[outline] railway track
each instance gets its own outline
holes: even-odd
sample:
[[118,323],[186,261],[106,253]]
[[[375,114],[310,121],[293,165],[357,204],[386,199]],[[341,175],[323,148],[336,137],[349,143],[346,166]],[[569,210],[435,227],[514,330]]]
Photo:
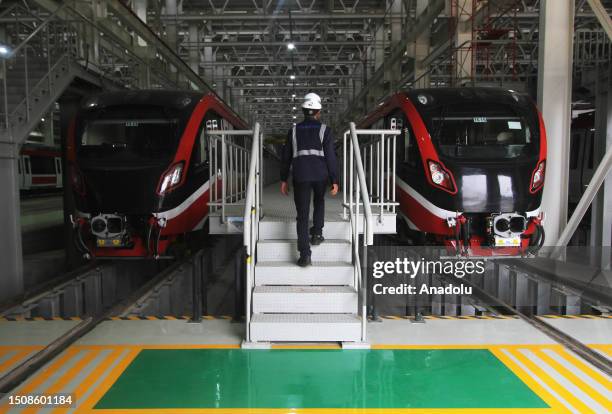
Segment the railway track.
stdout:
[[[105,320],[132,315],[191,315],[193,320],[200,320],[202,315],[202,301],[206,294],[206,288],[202,282],[214,266],[213,257],[223,266],[232,264],[226,259],[237,252],[240,244],[212,243],[183,259],[168,263],[147,260],[139,261],[105,261],[88,265],[55,279],[39,289],[0,307],[0,318],[11,320],[75,319],[77,324],[0,378],[0,394],[9,392],[51,360]],[[190,300],[185,300],[185,292],[191,292]]]

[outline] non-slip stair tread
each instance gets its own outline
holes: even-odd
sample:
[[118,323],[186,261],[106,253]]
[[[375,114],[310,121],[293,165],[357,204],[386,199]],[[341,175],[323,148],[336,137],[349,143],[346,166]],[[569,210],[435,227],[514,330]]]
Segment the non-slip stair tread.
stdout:
[[274,268],[290,267],[292,271],[295,270],[299,271],[311,269],[319,267],[335,267],[339,268],[350,267],[352,268],[353,266],[351,262],[334,261],[313,261],[310,267],[300,267],[293,261],[258,261],[257,264],[258,267],[276,267]]
[[[323,243],[319,245],[315,245],[311,246],[311,249],[315,249],[325,247],[325,245],[334,244],[339,244],[344,245],[351,244],[351,240],[337,239],[326,239]],[[290,244],[297,245],[297,240],[293,239],[289,240],[285,239],[269,239],[267,240],[259,240],[257,244]]]
[[268,293],[277,294],[340,294],[356,294],[356,291],[352,288],[348,286],[337,286],[333,285],[327,286],[297,285],[288,286],[282,285],[267,285],[263,286],[257,286],[253,289],[255,294],[264,294]]
[[361,324],[361,319],[357,314],[331,313],[322,313],[310,314],[302,313],[286,314],[266,313],[264,314],[252,314],[251,323],[293,323],[297,324],[302,323],[308,323],[327,324],[332,323]]

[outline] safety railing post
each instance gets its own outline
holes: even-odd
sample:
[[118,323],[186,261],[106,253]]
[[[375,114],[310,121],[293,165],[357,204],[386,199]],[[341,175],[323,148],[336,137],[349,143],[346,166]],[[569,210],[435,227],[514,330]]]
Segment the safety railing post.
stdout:
[[225,214],[226,192],[227,179],[226,168],[227,161],[226,158],[226,153],[227,149],[226,148],[225,136],[223,133],[221,136],[221,181],[222,179],[221,186],[221,222],[225,224]]
[[5,128],[9,130],[9,124],[8,101],[7,78],[7,71],[6,60],[2,59],[3,81],[3,89],[4,97],[3,95],[4,107],[4,114]]
[[347,201],[347,183],[346,185],[347,177],[347,163],[346,159],[347,153],[346,155],[347,136],[349,132],[348,131],[344,133],[343,138],[343,178],[342,176],[343,182],[342,188],[343,200],[343,219],[347,219],[347,209],[346,205]]
[[25,72],[24,70],[25,82],[25,100],[26,112],[25,117],[26,121],[29,121],[30,115],[30,108],[29,91],[28,68],[28,55],[27,53],[28,47],[24,48],[24,64]]

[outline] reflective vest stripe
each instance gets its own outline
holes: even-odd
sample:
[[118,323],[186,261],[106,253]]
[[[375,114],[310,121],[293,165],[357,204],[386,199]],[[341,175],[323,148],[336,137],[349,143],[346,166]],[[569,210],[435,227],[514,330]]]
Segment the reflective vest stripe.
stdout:
[[307,150],[300,150],[297,152],[297,156],[310,155],[312,155],[324,157],[324,151],[320,150],[316,150],[311,149]]
[[[300,156],[312,155],[317,156],[324,157],[325,155],[323,150],[307,149],[309,150],[298,150],[297,141],[296,126],[294,125],[292,129],[293,158]],[[320,140],[322,146],[323,144],[324,136],[326,128],[326,124],[322,124],[319,133]]]
[[293,154],[293,158],[296,158],[298,155],[297,144],[296,129],[296,125],[294,125],[292,129],[292,140]]

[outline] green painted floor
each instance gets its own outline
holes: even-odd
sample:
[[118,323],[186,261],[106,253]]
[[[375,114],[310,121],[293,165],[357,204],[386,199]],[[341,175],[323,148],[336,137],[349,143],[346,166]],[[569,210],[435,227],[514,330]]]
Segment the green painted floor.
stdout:
[[488,350],[251,350],[229,349],[188,349],[184,350],[143,350],[96,405],[96,409],[197,408],[548,408],[546,404]]

